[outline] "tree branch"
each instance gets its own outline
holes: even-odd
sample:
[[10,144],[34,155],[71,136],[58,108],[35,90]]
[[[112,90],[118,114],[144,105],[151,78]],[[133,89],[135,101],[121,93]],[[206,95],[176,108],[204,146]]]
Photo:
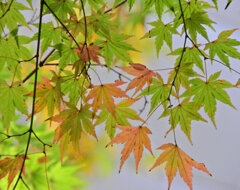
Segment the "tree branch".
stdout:
[[11,1],[8,7],[4,13],[0,16],[0,20],[1,19],[9,12],[14,1],[15,0],[11,0]]
[[108,13],[121,6],[127,2],[127,0],[125,0],[123,1],[118,4],[113,8],[107,9],[109,10],[104,11],[104,14]]
[[33,93],[32,110],[31,119],[30,123],[29,134],[26,148],[21,169],[16,182],[14,186],[13,190],[15,190],[19,182],[19,181],[22,177],[22,175],[24,167],[28,152],[30,144],[31,138],[31,136],[33,132],[33,124],[34,120],[35,106],[36,96],[37,82],[38,72],[39,58],[40,48],[41,30],[42,26],[43,8],[43,0],[40,0],[40,15],[39,19],[38,36],[37,44],[36,57],[36,63],[35,67],[36,71],[35,74],[34,89]]

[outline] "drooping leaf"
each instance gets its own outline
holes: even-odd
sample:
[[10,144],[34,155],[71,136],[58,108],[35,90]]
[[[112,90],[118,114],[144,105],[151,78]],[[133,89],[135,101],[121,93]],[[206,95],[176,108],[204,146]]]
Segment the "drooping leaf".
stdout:
[[128,97],[125,92],[121,89],[116,86],[118,86],[123,84],[126,82],[120,81],[115,81],[115,83],[111,84],[103,84],[89,87],[91,88],[91,90],[87,96],[85,101],[87,102],[88,101],[91,99],[93,99],[92,108],[93,106],[93,117],[98,110],[102,104],[104,104],[106,108],[114,117],[117,120],[115,111],[116,107],[117,106],[115,106],[113,97],[118,97],[116,98],[125,97],[129,98]]
[[145,84],[147,84],[149,88],[152,82],[153,77],[155,77],[157,76],[156,73],[151,70],[148,69],[145,65],[134,63],[133,63],[129,65],[131,66],[124,66],[118,67],[127,73],[131,75],[136,76],[128,85],[127,89],[125,90],[127,91],[131,89],[136,88],[134,93],[133,96],[140,90],[142,89]]
[[149,152],[153,155],[151,148],[151,143],[148,134],[152,134],[150,130],[146,127],[138,126],[140,127],[125,126],[117,125],[116,128],[118,128],[122,130],[122,132],[116,135],[114,138],[107,146],[115,144],[125,143],[125,145],[122,151],[121,152],[122,156],[121,157],[121,162],[119,172],[120,172],[123,165],[127,158],[130,156],[131,152],[133,152],[136,162],[136,173],[138,173],[138,166],[141,159],[142,158],[143,148],[145,145],[145,148],[149,150]]
[[201,170],[211,176],[210,172],[206,169],[205,165],[197,162],[190,157],[184,152],[176,145],[169,143],[170,144],[165,144],[158,148],[159,150],[163,150],[164,151],[157,159],[150,171],[154,169],[156,167],[163,164],[163,163],[167,162],[165,168],[166,175],[168,178],[168,189],[170,189],[173,180],[176,175],[178,169],[180,175],[188,186],[190,190],[192,190],[192,175],[193,177],[192,171],[192,167],[194,167],[199,170]]

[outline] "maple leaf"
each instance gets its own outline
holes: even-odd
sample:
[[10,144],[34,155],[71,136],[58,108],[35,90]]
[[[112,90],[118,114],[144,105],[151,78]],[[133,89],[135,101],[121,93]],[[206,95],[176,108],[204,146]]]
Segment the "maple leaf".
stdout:
[[[125,82],[117,80],[114,84],[103,84],[95,86],[90,86],[91,90],[87,96],[85,101],[87,102],[88,101],[91,99],[93,99],[92,108],[93,106],[93,113],[95,114],[98,110],[102,104],[104,104],[106,108],[114,117],[116,119],[115,107],[113,96],[118,98],[123,97],[128,97],[124,91],[117,87],[118,86],[124,84]],[[93,116],[94,118],[94,115]]]
[[94,45],[93,44],[88,46],[83,44],[83,45],[75,50],[75,53],[76,51],[78,55],[81,60],[85,63],[87,63],[89,61],[89,57],[90,57],[90,61],[91,60],[102,66],[101,62],[100,64],[99,56],[103,57],[104,56],[100,54],[99,51],[102,48],[98,47],[100,46]]
[[[4,178],[8,173],[8,190],[10,186],[17,174],[18,170],[20,171],[21,169],[24,157],[24,155],[19,155],[14,158],[14,159],[7,157],[2,160],[0,160],[0,179]],[[23,175],[25,172],[24,173],[25,168],[24,166]],[[29,159],[28,157],[25,159]]]
[[198,78],[193,79],[190,81],[192,85],[191,90],[191,91],[194,96],[193,101],[199,104],[204,106],[205,111],[208,115],[215,127],[216,129],[215,117],[217,100],[230,106],[236,109],[231,102],[230,98],[226,91],[225,92],[224,88],[229,88],[234,87],[230,82],[223,80],[216,80],[220,77],[221,71],[213,74],[209,77],[208,81],[205,81]]
[[[198,74],[193,70],[193,63],[184,63],[184,61],[178,69],[177,67],[169,73],[168,83],[174,82],[172,81],[175,80],[174,83],[174,85],[176,89],[177,94],[179,94],[180,86],[182,86],[188,90],[189,91],[191,91],[190,86],[189,78],[191,77],[202,76]],[[176,64],[178,63],[177,61]],[[176,75],[177,72],[177,77]]]
[[[202,58],[202,54],[198,51],[198,49],[194,47],[187,47],[186,46],[185,51],[182,57],[181,63],[194,63],[204,74],[203,62],[201,56]],[[178,63],[179,63],[183,49],[184,48],[179,48],[175,50],[169,54],[167,55],[178,55],[178,57],[176,61]],[[203,51],[202,53],[206,56],[207,56]]]
[[134,93],[133,96],[140,90],[141,90],[143,86],[147,83],[147,84],[149,88],[152,82],[153,77],[156,77],[157,75],[156,73],[150,70],[144,65],[136,63],[133,63],[129,65],[131,66],[120,66],[119,68],[126,72],[127,73],[131,75],[136,76],[128,85],[127,89],[125,90],[127,91],[131,89],[136,88]]
[[[35,113],[41,112],[46,106],[48,109],[48,114],[51,118],[52,117],[54,112],[54,108],[57,108],[59,111],[62,100],[62,95],[60,87],[60,85],[56,80],[56,86],[52,86],[51,82],[55,82],[56,75],[53,71],[54,76],[53,76],[52,80],[51,80],[46,77],[42,76],[43,81],[37,83],[36,97],[38,98],[38,99],[35,104]],[[32,96],[33,94],[33,92],[32,92],[27,95]]]
[[192,171],[192,167],[194,167],[199,170],[201,170],[208,174],[208,175],[212,176],[208,170],[206,168],[204,164],[200,163],[197,162],[190,157],[184,152],[176,145],[169,143],[170,144],[165,144],[158,148],[160,150],[164,150],[164,151],[157,159],[150,171],[154,169],[156,167],[166,162],[167,162],[166,166],[165,167],[166,176],[168,177],[168,189],[170,189],[173,180],[176,175],[178,169],[180,175],[188,186],[190,190],[192,190],[192,175],[193,177]]
[[[205,25],[209,27],[210,28],[215,31],[215,30],[212,26],[213,22],[215,25],[215,22],[211,20],[206,12],[200,9],[201,10],[194,10],[185,20],[187,29],[192,39],[196,42],[197,40],[197,34],[198,34],[202,35],[205,39],[209,41],[207,31],[206,33],[206,28],[202,25]],[[182,19],[180,19],[178,24],[182,23]],[[184,28],[183,27],[182,33],[184,32]]]
[[14,119],[16,109],[23,113],[27,115],[28,114],[27,107],[25,101],[24,95],[28,92],[27,89],[22,86],[17,82],[13,83],[12,85],[8,85],[5,80],[0,80],[0,101],[1,107],[0,105],[0,110],[3,116],[3,120],[6,125],[9,126],[10,122]]
[[160,20],[159,20],[155,22],[152,22],[149,24],[155,27],[152,29],[141,38],[150,38],[156,36],[155,44],[157,52],[157,58],[159,55],[159,53],[165,41],[171,51],[172,49],[172,35],[174,34],[178,34],[177,30],[170,24],[166,24],[166,25]]
[[170,123],[172,127],[168,131],[165,136],[179,124],[180,124],[182,130],[188,138],[191,144],[192,144],[191,135],[191,122],[193,121],[191,120],[207,122],[206,121],[198,112],[201,107],[200,104],[195,103],[197,102],[188,102],[190,101],[190,97],[189,97],[185,99],[180,103],[180,104],[175,107],[171,109],[166,108],[160,117],[160,118],[165,117],[170,115],[169,122]]
[[56,142],[61,141],[61,144],[66,144],[71,143],[75,151],[79,152],[79,142],[81,138],[81,134],[83,130],[83,129],[89,134],[97,138],[95,132],[94,127],[91,120],[90,120],[92,113],[89,109],[90,109],[90,105],[86,104],[79,109],[74,105],[70,103],[66,103],[69,108],[64,110],[57,115],[52,117],[51,120],[55,121],[60,123],[60,124],[56,129],[56,131],[53,142]]
[[105,122],[105,129],[111,139],[113,138],[116,130],[115,127],[118,124],[124,126],[129,126],[130,124],[128,121],[128,119],[135,120],[139,120],[143,122],[143,121],[137,113],[136,111],[130,108],[127,108],[130,106],[138,100],[139,99],[126,99],[117,104],[115,109],[116,117],[117,119],[114,118],[113,115],[108,112],[104,106],[98,117],[95,123],[95,125],[98,125],[104,122]]
[[240,42],[235,39],[228,38],[238,29],[232,29],[234,30],[229,30],[221,32],[218,36],[218,40],[217,38],[215,41],[207,43],[204,50],[209,49],[209,54],[211,59],[215,59],[214,58],[216,54],[222,62],[223,61],[228,67],[230,67],[229,58],[230,57],[238,59],[240,59],[240,54],[237,49],[233,46],[240,46]]
[[[157,75],[157,79],[153,79],[151,86],[149,88],[145,88],[138,96],[138,97],[146,95],[152,95],[151,100],[151,107],[149,113],[150,113],[158,106],[160,102],[163,104],[164,108],[166,108],[168,104],[168,102],[164,100],[167,100],[169,93],[171,84],[164,84],[164,82],[162,78],[158,73]],[[171,92],[174,93],[174,91]]]
[[139,51],[137,50],[127,43],[125,41],[129,39],[131,36],[123,34],[110,33],[111,37],[111,38],[106,34],[105,33],[101,33],[101,35],[108,40],[97,40],[96,43],[100,46],[102,47],[101,51],[104,57],[105,57],[105,61],[109,69],[110,67],[114,56],[119,59],[125,62],[132,62],[132,61],[128,53],[128,51]]
[[126,160],[130,155],[131,152],[133,152],[136,162],[136,173],[138,173],[138,166],[142,156],[143,150],[143,146],[148,149],[150,153],[154,156],[151,149],[151,143],[148,134],[152,134],[152,132],[146,127],[138,126],[140,127],[125,126],[117,125],[116,128],[118,128],[122,130],[122,132],[116,135],[114,138],[107,146],[115,144],[125,143],[125,145],[122,151],[121,152],[122,156],[121,157],[121,162],[119,172],[120,172],[123,165]]

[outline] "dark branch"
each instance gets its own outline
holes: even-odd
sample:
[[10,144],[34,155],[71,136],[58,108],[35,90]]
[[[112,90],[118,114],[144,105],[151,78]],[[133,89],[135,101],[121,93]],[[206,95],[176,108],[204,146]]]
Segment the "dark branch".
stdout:
[[113,8],[111,8],[107,10],[104,12],[105,14],[110,12],[115,9],[121,6],[127,2],[127,0],[125,0],[123,1],[118,4]]
[[22,174],[24,169],[24,167],[28,152],[30,144],[32,132],[33,132],[33,124],[34,120],[35,106],[36,96],[37,82],[38,72],[39,58],[40,48],[41,30],[42,26],[43,8],[43,0],[41,0],[40,3],[40,15],[39,19],[38,36],[37,44],[36,57],[36,63],[35,67],[36,71],[35,73],[34,88],[33,93],[32,110],[31,119],[30,123],[29,134],[26,148],[24,156],[23,161],[19,175],[15,184],[13,190],[15,190],[18,184],[20,179],[22,178]]
[[15,0],[11,0],[11,1],[8,7],[4,13],[0,16],[0,20],[1,19],[9,12],[14,1]]

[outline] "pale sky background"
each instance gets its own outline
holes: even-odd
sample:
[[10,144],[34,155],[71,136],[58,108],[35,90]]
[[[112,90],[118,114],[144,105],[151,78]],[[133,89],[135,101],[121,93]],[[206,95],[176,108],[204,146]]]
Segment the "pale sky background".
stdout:
[[[193,186],[194,190],[240,190],[240,140],[240,112],[233,109],[226,105],[218,103],[216,118],[218,129],[216,131],[211,122],[205,123],[198,122],[193,122],[192,133],[193,146],[189,144],[188,140],[178,127],[176,131],[179,145],[185,152],[197,161],[204,163],[213,176],[213,178],[200,171],[193,169]],[[148,162],[144,164],[140,161],[139,174],[135,175],[135,162],[132,155],[125,163],[120,174],[118,172],[121,157],[120,148],[116,159],[116,166],[114,171],[109,176],[89,178],[90,183],[89,190],[143,190],[147,189],[156,190],[167,190],[168,182],[163,167],[154,169],[152,172],[148,172],[154,161]],[[240,27],[240,0],[233,0],[233,2],[227,10],[224,10],[226,0],[219,0],[219,11],[213,10],[209,10],[210,16],[218,24],[214,25],[216,33],[208,29],[210,40],[216,40],[217,34],[221,31]],[[167,138],[163,137],[165,132],[169,129],[169,125],[167,119],[157,120],[163,110],[159,109],[152,117],[148,123],[148,125],[153,133],[151,137],[152,144],[152,148],[156,157],[162,152],[154,149],[165,143],[173,142],[173,138],[171,133]],[[222,77],[226,77],[234,83],[238,80],[239,76],[233,72],[229,72],[226,68],[214,62],[214,67],[209,66],[208,69],[209,74],[223,69]],[[153,68],[168,67],[170,62],[174,62],[173,58],[169,58],[163,54],[160,54],[160,58],[156,60],[156,54],[154,51],[150,66],[148,67]],[[178,174],[172,184],[172,190],[188,190],[187,186]],[[240,91],[236,89],[228,90],[233,104],[240,109]],[[238,60],[231,60],[232,67],[240,70],[240,65]],[[232,37],[236,38],[240,41],[240,31],[236,31]],[[173,43],[179,47],[179,42],[182,44],[181,40],[175,39]],[[113,75],[109,74],[104,80],[112,79]],[[154,20],[155,16],[150,16],[149,21]],[[146,31],[148,31],[148,26],[146,26]],[[206,119],[206,114],[202,112]],[[106,149],[106,151],[111,151],[111,149]],[[44,17],[45,21],[49,18]],[[147,156],[150,153],[145,152]],[[146,116],[145,112],[142,117]],[[160,67],[157,63],[161,63]],[[148,106],[146,110],[150,110]],[[36,0],[36,3],[40,2]]]

